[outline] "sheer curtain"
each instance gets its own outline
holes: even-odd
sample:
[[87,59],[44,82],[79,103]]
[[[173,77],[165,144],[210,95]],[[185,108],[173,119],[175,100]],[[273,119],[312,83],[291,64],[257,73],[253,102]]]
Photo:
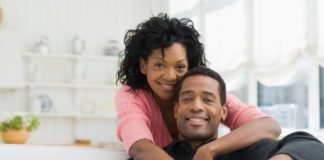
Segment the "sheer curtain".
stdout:
[[271,86],[277,86],[289,84],[293,78],[303,65],[305,59],[310,58],[315,60],[323,66],[324,62],[324,2],[321,0],[231,0],[227,3],[223,1],[209,0],[192,0],[188,1],[180,0],[169,1],[171,14],[180,17],[197,17],[197,21],[201,23],[203,39],[205,44],[207,57],[211,64],[212,68],[222,73],[225,78],[229,81],[234,81],[244,72],[251,73],[257,80],[266,85]]
[[308,10],[309,12],[309,21],[310,35],[312,35],[310,40],[312,43],[312,52],[309,53],[309,56],[321,65],[321,67],[324,67],[324,1],[322,0],[313,0],[309,2]]
[[249,66],[247,66],[247,70],[253,74],[258,81],[268,86],[286,85],[293,80],[303,61],[303,56],[307,51],[306,41],[307,35],[305,1],[303,0],[260,0],[255,2],[253,18],[254,18],[254,50],[253,54],[249,60]]
[[[321,106],[324,102],[324,89],[319,90],[319,83],[324,81],[324,76],[319,77],[318,66],[322,67],[322,75],[324,75],[324,0],[228,0],[224,1],[214,0],[192,0],[188,1],[180,0],[170,0],[169,3],[172,9],[171,16],[184,17],[195,17],[195,23],[199,22],[199,27],[205,47],[207,59],[209,60],[211,68],[219,72],[224,78],[230,92],[248,97],[250,103],[258,102],[258,105],[272,105],[280,103],[290,103],[297,104],[301,109],[300,122],[308,123],[309,128],[313,129],[317,128],[318,115],[310,115],[319,113],[321,108],[321,118],[324,119],[324,110]],[[321,94],[321,105],[318,99],[312,97],[317,97]],[[278,93],[284,95],[282,98]],[[300,126],[307,126],[305,123]],[[320,86],[324,86],[322,82]]]
[[242,87],[244,79],[243,76],[246,66],[247,59],[248,39],[246,14],[245,10],[244,1],[237,1],[237,2],[217,7],[218,9],[209,11],[205,15],[205,23],[204,27],[205,35],[206,54],[207,58],[210,63],[210,67],[215,70],[219,72],[224,78],[228,84],[228,90],[232,91],[238,88]]

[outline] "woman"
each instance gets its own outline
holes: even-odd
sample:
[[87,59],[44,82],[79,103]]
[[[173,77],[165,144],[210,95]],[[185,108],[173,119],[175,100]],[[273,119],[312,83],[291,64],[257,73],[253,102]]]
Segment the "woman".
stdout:
[[[173,113],[174,105],[174,97],[176,85],[180,78],[190,69],[197,66],[206,66],[206,62],[203,45],[199,40],[199,34],[195,29],[191,20],[187,19],[178,19],[174,18],[170,19],[166,14],[159,14],[158,16],[150,18],[149,20],[138,25],[136,29],[127,31],[124,41],[126,47],[123,53],[121,65],[117,77],[117,81],[123,84],[116,96],[116,105],[118,113],[119,125],[117,131],[118,137],[124,144],[130,156],[136,159],[159,159],[164,160],[172,158],[160,148],[169,144],[178,134]],[[249,106],[242,103],[232,95],[228,94],[226,101],[228,112],[228,117],[223,123],[232,130],[230,133],[216,140],[209,142],[198,149],[194,157],[197,160],[207,160],[222,154],[237,150],[250,145],[262,139],[275,139],[280,133],[280,127],[273,119],[258,111],[255,106]]]

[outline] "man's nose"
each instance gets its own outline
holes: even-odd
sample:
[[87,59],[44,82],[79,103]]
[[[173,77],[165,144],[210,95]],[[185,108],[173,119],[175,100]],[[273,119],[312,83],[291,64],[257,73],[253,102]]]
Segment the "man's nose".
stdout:
[[194,103],[192,103],[191,109],[196,112],[204,110],[203,109],[203,103],[200,101],[202,100],[196,99],[195,98]]

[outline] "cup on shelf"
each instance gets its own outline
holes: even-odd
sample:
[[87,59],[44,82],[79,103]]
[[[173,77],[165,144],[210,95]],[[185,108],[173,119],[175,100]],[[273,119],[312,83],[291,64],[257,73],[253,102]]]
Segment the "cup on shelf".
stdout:
[[30,109],[31,113],[37,114],[42,113],[47,113],[51,111],[53,107],[51,98],[49,96],[45,95],[41,95],[31,98],[30,103]]
[[109,56],[118,56],[118,55],[120,51],[120,45],[118,41],[116,40],[109,40],[107,45],[104,49],[104,55]]
[[46,36],[41,36],[41,37],[39,41],[39,42],[36,43],[34,47],[34,51],[37,53],[48,54],[50,51],[50,39]]
[[72,50],[75,55],[79,55],[83,53],[86,47],[86,43],[85,40],[81,39],[79,36],[75,36],[72,41]]

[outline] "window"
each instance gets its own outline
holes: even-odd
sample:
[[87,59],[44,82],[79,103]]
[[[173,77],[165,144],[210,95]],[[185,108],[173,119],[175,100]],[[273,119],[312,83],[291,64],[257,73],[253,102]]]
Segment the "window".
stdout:
[[236,78],[236,81],[232,81],[232,83],[230,83],[226,82],[227,90],[229,92],[237,97],[241,101],[245,103],[248,103],[248,98],[249,100],[248,93],[248,78],[247,74],[242,74],[242,75]]
[[[266,86],[258,82],[258,106],[269,106],[280,105],[284,107],[292,104],[296,106],[296,115],[294,115],[296,119],[296,123],[295,123],[293,128],[308,128],[308,75],[307,73],[308,69],[306,65],[300,72],[298,72],[291,83],[283,86],[278,86],[272,87]],[[284,114],[290,114],[289,111],[283,109]],[[286,122],[280,122],[280,117],[275,117],[281,124]]]
[[[199,31],[202,36],[202,40],[205,45],[206,57],[211,63],[210,67],[220,73],[224,78],[227,85],[228,91],[235,95],[244,102],[255,104],[259,106],[271,106],[275,105],[288,106],[288,104],[293,104],[297,106],[297,128],[318,130],[317,123],[324,129],[324,68],[314,72],[313,68],[319,64],[324,65],[324,42],[323,44],[324,36],[324,2],[317,0],[288,0],[284,1],[278,0],[240,0],[224,1],[210,0],[190,1],[188,6],[184,3],[176,3],[177,0],[169,0],[172,9],[171,16],[182,17],[195,17],[195,25],[199,24]],[[310,115],[320,110],[320,120]],[[312,98],[313,95],[319,98]],[[320,96],[316,93],[320,92]]]
[[324,68],[321,67],[320,70],[320,127],[323,128],[324,128]]

